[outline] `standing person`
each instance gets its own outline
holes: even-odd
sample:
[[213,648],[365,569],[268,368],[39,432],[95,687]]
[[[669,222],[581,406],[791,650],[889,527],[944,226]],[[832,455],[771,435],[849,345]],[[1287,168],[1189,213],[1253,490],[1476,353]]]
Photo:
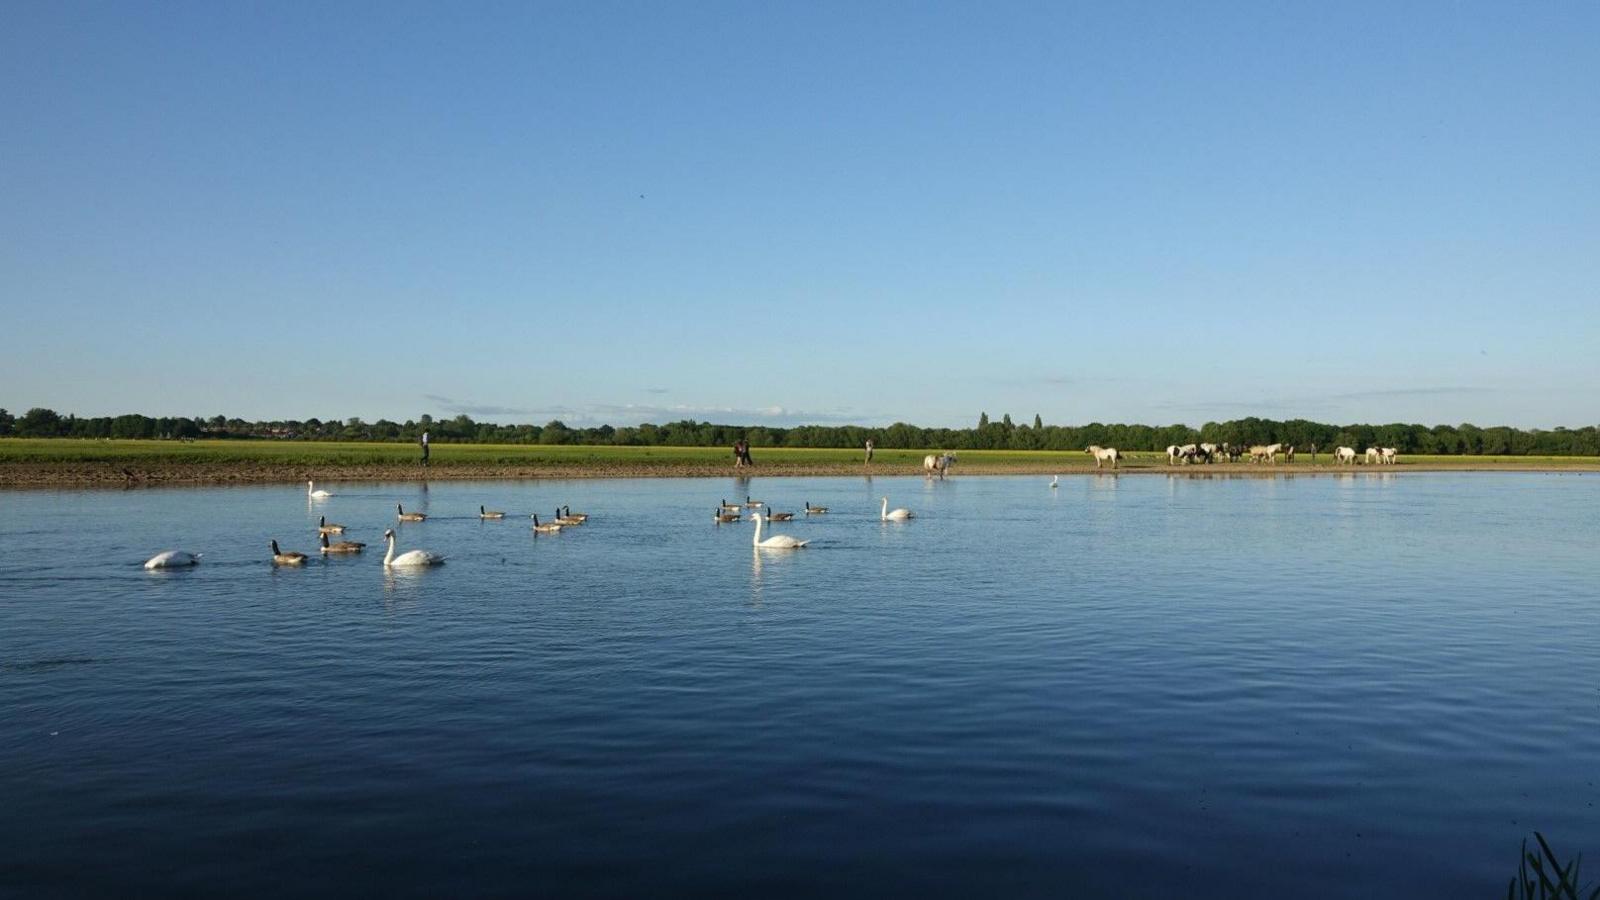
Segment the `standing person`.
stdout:
[[753,466],[753,461],[750,454],[750,446],[748,440],[746,439],[742,441],[742,458],[745,466]]
[[870,465],[873,455],[875,444],[872,438],[868,438],[865,443],[865,463]]
[[429,464],[429,452],[430,436],[428,431],[424,430],[420,438],[421,456],[421,465],[426,468]]
[[744,459],[743,440],[735,440],[733,447],[733,452],[736,468],[743,467]]

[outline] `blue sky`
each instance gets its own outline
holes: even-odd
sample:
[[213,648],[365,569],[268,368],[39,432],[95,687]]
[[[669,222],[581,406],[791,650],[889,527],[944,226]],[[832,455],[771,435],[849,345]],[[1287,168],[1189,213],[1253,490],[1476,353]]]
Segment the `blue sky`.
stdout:
[[80,412],[407,419],[426,412],[494,420],[634,423],[691,417],[718,421],[970,424],[980,411],[1051,422],[1191,422],[1247,416],[1557,426],[1600,422],[1600,68],[1600,7],[1593,4],[641,4],[10,4],[0,43],[0,406]]

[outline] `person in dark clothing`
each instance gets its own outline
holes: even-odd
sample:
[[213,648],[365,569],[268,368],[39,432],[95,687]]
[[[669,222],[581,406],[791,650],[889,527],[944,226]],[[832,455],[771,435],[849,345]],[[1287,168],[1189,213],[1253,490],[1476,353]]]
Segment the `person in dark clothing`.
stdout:
[[430,438],[429,433],[426,429],[422,434],[420,439],[421,455],[421,465],[425,467],[429,466],[429,452]]

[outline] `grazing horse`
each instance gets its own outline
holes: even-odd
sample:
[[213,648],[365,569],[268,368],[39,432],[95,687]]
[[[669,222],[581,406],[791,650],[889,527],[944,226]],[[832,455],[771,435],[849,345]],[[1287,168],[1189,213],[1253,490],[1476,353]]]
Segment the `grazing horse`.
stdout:
[[1244,451],[1243,447],[1226,442],[1222,446],[1222,454],[1231,462],[1235,462],[1239,461]]
[[1193,462],[1198,453],[1198,445],[1192,444],[1181,445],[1177,448],[1180,458],[1187,464]]
[[932,477],[935,473],[943,481],[950,465],[956,461],[955,453],[947,452],[938,455],[928,454],[923,460],[925,477]]
[[1177,463],[1181,457],[1180,448],[1176,445],[1169,445],[1166,449],[1168,460],[1168,465],[1173,465]]
[[1212,463],[1222,448],[1218,445],[1214,443],[1202,443],[1198,445],[1200,454],[1206,463]]
[[1086,448],[1085,452],[1095,457],[1096,469],[1102,468],[1103,463],[1109,461],[1113,469],[1117,468],[1120,452],[1115,448],[1103,448],[1097,445],[1092,445]]
[[1254,445],[1250,447],[1251,462],[1260,462],[1264,461],[1276,465],[1276,458],[1279,453],[1284,451],[1285,445],[1278,443],[1268,445]]
[[1388,464],[1392,465],[1396,462],[1397,452],[1397,448],[1386,447],[1384,448],[1379,448],[1380,460],[1380,464]]
[[1365,463],[1369,465],[1378,464],[1381,458],[1381,453],[1378,447],[1368,447],[1365,452]]
[[1334,452],[1334,456],[1335,464],[1340,464],[1355,465],[1357,453],[1353,448],[1345,446],[1339,446]]

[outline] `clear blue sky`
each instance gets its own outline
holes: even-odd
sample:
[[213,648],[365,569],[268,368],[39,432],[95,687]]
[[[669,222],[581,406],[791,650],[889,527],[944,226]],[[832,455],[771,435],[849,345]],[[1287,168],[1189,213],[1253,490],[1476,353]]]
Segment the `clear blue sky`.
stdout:
[[1244,416],[1545,426],[1600,422],[1600,9],[1595,3],[861,4],[8,3],[0,42],[0,405],[67,412],[395,418],[462,413],[489,420],[635,423],[689,417],[719,421],[971,424],[980,411],[1053,421],[1200,422]]

